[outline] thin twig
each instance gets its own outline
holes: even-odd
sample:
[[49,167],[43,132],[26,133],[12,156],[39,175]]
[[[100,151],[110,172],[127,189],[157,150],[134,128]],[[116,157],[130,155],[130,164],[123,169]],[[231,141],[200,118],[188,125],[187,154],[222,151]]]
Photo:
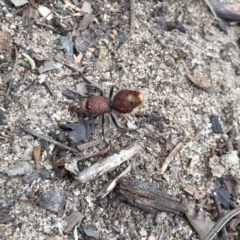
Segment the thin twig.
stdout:
[[[213,196],[216,207],[217,212],[219,219],[222,215],[222,211],[220,203],[218,199],[217,193],[215,192],[213,192]],[[221,232],[223,240],[229,240],[227,231],[225,226],[223,226],[223,229],[222,227]]]
[[28,127],[26,127],[22,124],[20,120],[19,119],[21,129],[25,132],[34,136],[38,138],[42,139],[46,141],[54,144],[60,147],[61,148],[65,149],[72,152],[78,153],[78,151],[77,150],[67,146],[49,137],[42,134],[38,133],[37,132],[33,130]]
[[86,155],[75,159],[77,161],[82,161],[90,158],[97,157],[101,156],[108,152],[110,149],[110,144],[109,146],[98,152]]
[[88,148],[98,145],[103,143],[102,139],[96,139],[98,140],[93,140],[93,141],[82,144],[78,146],[78,150],[81,151],[82,151]]
[[63,1],[66,5],[68,7],[75,10],[76,11],[82,14],[80,15],[83,16],[86,14],[82,11],[83,10],[73,4],[67,0],[63,0]]
[[206,240],[212,240],[222,228],[225,224],[235,216],[240,213],[240,206],[239,208],[232,210],[226,214],[221,217],[215,224],[210,231],[203,239]]
[[160,45],[164,48],[165,48],[165,46],[161,41],[157,34],[143,21],[141,19],[138,15],[135,14],[135,16],[148,30],[156,39]]
[[135,0],[130,0],[131,7],[130,16],[131,21],[130,24],[130,33],[132,36],[134,31],[135,25]]
[[44,83],[47,88],[52,96],[55,97],[55,93],[54,93],[52,88],[48,80],[46,78],[44,82]]
[[171,162],[173,158],[179,151],[182,147],[183,146],[183,142],[180,142],[172,151],[167,158],[161,168],[160,173],[161,174],[163,174],[164,173]]
[[94,87],[98,88],[103,94],[103,89],[101,85],[96,82],[85,77],[82,72],[79,72],[83,79],[94,86]]

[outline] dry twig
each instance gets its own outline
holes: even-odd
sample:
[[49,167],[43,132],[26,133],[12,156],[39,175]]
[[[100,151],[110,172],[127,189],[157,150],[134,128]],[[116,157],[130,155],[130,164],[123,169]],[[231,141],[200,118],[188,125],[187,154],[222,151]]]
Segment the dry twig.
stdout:
[[77,161],[82,161],[90,158],[97,157],[101,156],[108,152],[110,149],[110,144],[109,146],[98,152],[86,155],[83,156],[75,159]]
[[77,179],[82,183],[85,183],[94,179],[106,173],[111,171],[124,162],[128,160],[136,154],[142,152],[142,146],[138,143],[134,143],[133,146],[127,149],[121,150],[119,154],[114,154],[98,162],[86,169],[78,173]]
[[181,141],[172,151],[167,158],[161,168],[160,173],[161,174],[163,174],[164,173],[171,162],[174,156],[178,153],[181,148],[182,148],[183,144]]
[[239,208],[232,210],[221,217],[215,224],[210,231],[203,239],[206,240],[212,240],[222,228],[225,224],[235,216],[240,213],[240,206]]
[[21,123],[21,119],[20,121],[19,119],[20,127],[23,131],[36,137],[44,140],[48,142],[50,142],[57,146],[59,146],[59,147],[67,150],[73,152],[78,153],[78,151],[77,150],[67,146],[49,137],[42,134],[38,133],[37,132],[33,130],[28,127],[24,126],[22,122]]
[[82,17],[84,14],[84,12],[78,7],[73,4],[67,0],[63,0],[63,1],[66,5],[68,7],[80,13]]
[[146,212],[157,214],[160,211],[166,211],[175,213],[182,212],[187,212],[187,208],[180,202],[176,200],[169,195],[165,192],[159,190],[153,183],[137,180],[130,177],[124,177],[119,180],[119,192],[124,198],[127,202],[140,208]]
[[136,15],[135,16],[148,30],[156,39],[163,49],[164,47],[165,49],[165,46],[161,41],[157,34],[155,34],[155,33],[145,22],[141,20],[140,16]]

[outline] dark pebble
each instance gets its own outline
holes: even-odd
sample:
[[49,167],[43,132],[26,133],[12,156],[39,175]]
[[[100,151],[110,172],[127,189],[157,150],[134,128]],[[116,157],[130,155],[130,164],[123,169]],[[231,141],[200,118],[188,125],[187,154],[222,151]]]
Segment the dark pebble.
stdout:
[[215,133],[221,133],[222,131],[222,130],[219,120],[219,116],[215,115],[211,115],[213,116],[210,116],[210,121],[212,125],[212,131]]
[[34,173],[29,174],[24,177],[23,180],[25,183],[30,184],[31,183],[38,178],[39,175],[38,172],[34,172]]
[[125,34],[123,33],[125,32],[120,32],[117,36],[117,37],[119,44],[123,44],[125,42],[126,38]]
[[54,190],[50,190],[42,194],[42,195],[39,202],[39,206],[54,213],[59,213],[63,212],[63,210],[65,206],[66,202],[66,196],[65,192],[61,191]]
[[64,49],[65,55],[69,57],[72,57],[73,55],[73,45],[74,45],[71,39],[67,37],[63,36],[60,37],[60,42]]
[[51,177],[51,172],[50,172],[46,170],[41,170],[40,175],[42,179],[50,179]]

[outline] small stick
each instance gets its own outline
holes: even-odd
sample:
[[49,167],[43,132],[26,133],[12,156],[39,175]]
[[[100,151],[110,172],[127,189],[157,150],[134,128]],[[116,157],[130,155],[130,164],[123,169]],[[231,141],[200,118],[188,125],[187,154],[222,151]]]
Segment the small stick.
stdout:
[[38,133],[37,132],[33,130],[28,127],[23,126],[21,122],[20,120],[20,122],[21,126],[20,126],[23,131],[36,137],[44,140],[48,142],[50,142],[60,147],[61,148],[77,153],[79,152],[77,150],[67,146],[49,137],[42,134]]
[[135,25],[135,0],[130,0],[131,7],[130,18],[131,19],[130,26],[130,33],[132,36],[134,31]]
[[88,168],[78,173],[77,179],[78,179],[80,183],[85,183],[98,177],[106,173],[111,171],[123,163],[131,158],[136,154],[142,152],[142,146],[138,143],[136,142],[131,148],[125,149],[120,151],[119,154],[114,153],[116,154],[111,155],[100,161],[99,161]]
[[52,87],[51,87],[49,82],[46,78],[44,82],[44,83],[47,88],[52,96],[55,97],[55,93],[53,91]]
[[86,155],[75,159],[77,161],[82,161],[90,158],[99,156],[103,155],[109,151],[110,149],[110,144],[109,146],[98,152]]
[[[216,207],[217,212],[219,219],[222,215],[222,212],[220,203],[218,199],[217,193],[215,192],[213,192],[213,196]],[[228,233],[226,229],[226,228],[225,224],[221,230],[221,232],[223,240],[229,240],[228,235]]]
[[207,235],[202,239],[206,240],[212,240],[222,228],[225,224],[235,216],[240,213],[240,206],[239,208],[232,210],[224,215],[222,216],[221,217],[214,225]]
[[82,72],[79,72],[83,79],[94,86],[94,87],[98,88],[103,94],[103,89],[101,85],[96,82],[85,77]]
[[93,141],[82,144],[78,146],[78,150],[81,151],[94,146],[98,145],[103,143],[102,139],[96,139],[98,140],[93,140]]
[[69,88],[67,90],[82,97],[87,98],[88,96],[88,95],[77,91]]
[[76,11],[77,11],[82,14],[80,15],[82,16],[86,14],[78,7],[71,3],[67,0],[63,0],[63,1],[66,5],[68,7],[75,10]]
[[181,141],[172,151],[167,158],[161,168],[160,173],[161,174],[163,174],[164,173],[171,162],[173,158],[177,153],[182,148],[183,144]]
[[165,46],[161,41],[157,34],[155,34],[153,30],[143,21],[142,21],[138,15],[135,15],[135,16],[148,30],[156,39],[160,45],[164,48],[165,48]]

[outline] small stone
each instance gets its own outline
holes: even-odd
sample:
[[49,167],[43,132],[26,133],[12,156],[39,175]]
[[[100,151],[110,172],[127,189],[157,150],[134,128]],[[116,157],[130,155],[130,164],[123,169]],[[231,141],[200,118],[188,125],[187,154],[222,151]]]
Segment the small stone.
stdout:
[[229,137],[227,134],[222,134],[222,138],[224,141],[228,141]]
[[34,53],[38,54],[42,53],[42,49],[40,48],[34,48],[33,51]]
[[25,175],[32,172],[32,166],[27,162],[19,162],[14,165],[9,167],[9,169],[5,171],[7,175],[11,177],[19,175]]
[[156,240],[156,238],[152,235],[150,236],[149,236],[148,240]]
[[42,195],[39,202],[39,206],[54,213],[61,213],[63,210],[65,206],[66,202],[66,196],[65,192],[56,190],[51,190],[42,194]]
[[63,36],[60,37],[60,42],[64,49],[65,55],[68,57],[72,57],[73,55],[73,45],[74,45],[71,39],[67,37]]
[[34,172],[30,174],[25,176],[23,179],[24,182],[28,184],[32,183],[33,181],[37,179],[39,175],[38,172]]
[[147,231],[142,227],[140,231],[140,235],[143,236],[147,236]]
[[125,42],[126,38],[125,34],[123,33],[125,32],[120,32],[117,37],[119,44],[123,44]]
[[210,119],[212,126],[212,131],[215,133],[221,133],[222,131],[222,130],[219,120],[219,116],[215,115],[211,115],[210,118]]
[[197,97],[194,97],[192,101],[193,104],[195,105],[199,105],[200,103],[200,102]]
[[192,156],[190,164],[190,168],[192,168],[196,165],[195,164],[199,162],[199,156],[197,155],[193,156]]

